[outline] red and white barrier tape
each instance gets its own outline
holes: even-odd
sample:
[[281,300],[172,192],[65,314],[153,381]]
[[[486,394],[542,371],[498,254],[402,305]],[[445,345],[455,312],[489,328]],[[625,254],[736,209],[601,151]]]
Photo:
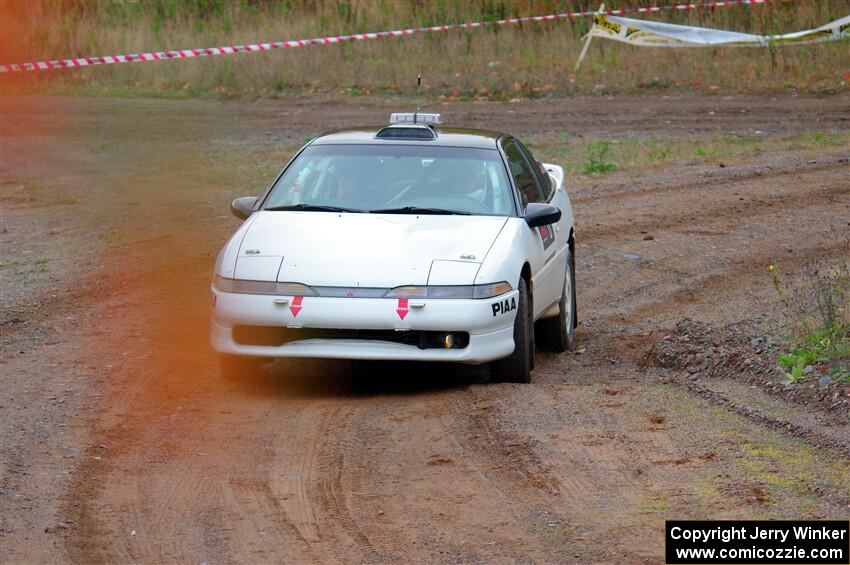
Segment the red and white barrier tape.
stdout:
[[[493,21],[471,22],[387,31],[306,39],[218,47],[152,52],[137,54],[103,56],[0,65],[0,73],[58,69],[110,64],[190,58],[205,57],[238,53],[265,51],[275,49],[334,44],[350,41],[357,41],[409,35],[457,29],[467,29],[530,22],[538,22],[592,16],[597,11],[580,11],[537,16],[519,17]],[[602,12],[608,15],[621,15],[629,13],[651,13],[665,11],[685,11],[700,8],[715,8],[739,5],[756,5],[769,3],[774,0],[720,0],[710,2],[609,10]]]

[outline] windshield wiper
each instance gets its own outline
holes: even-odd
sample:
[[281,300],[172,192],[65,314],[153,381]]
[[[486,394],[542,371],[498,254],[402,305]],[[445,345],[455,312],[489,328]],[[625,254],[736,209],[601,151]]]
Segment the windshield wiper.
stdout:
[[370,210],[369,213],[380,214],[421,214],[444,215],[470,215],[470,212],[454,210],[437,208],[410,206],[403,207],[379,209]]
[[264,210],[271,211],[314,211],[337,212],[342,212],[361,213],[365,210],[340,207],[334,206],[299,203],[301,204],[273,206],[264,208]]

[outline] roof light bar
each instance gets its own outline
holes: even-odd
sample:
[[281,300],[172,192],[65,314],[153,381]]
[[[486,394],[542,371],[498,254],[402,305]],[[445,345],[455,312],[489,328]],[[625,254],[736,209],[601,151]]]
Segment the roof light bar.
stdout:
[[441,123],[441,115],[436,113],[424,113],[415,112],[411,113],[392,113],[390,117],[390,124],[412,124],[435,125]]

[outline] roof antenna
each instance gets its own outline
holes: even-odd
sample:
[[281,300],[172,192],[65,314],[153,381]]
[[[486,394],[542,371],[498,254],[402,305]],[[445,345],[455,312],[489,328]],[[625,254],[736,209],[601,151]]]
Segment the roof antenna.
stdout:
[[421,73],[418,73],[417,78],[417,106],[416,111],[414,115],[414,124],[418,123],[417,122],[417,117],[420,110],[421,90]]
[[414,114],[414,124],[416,124],[418,120],[418,115],[420,111],[421,93],[421,57],[422,41],[421,39],[415,43],[416,47],[416,55],[417,77],[417,104],[416,111]]

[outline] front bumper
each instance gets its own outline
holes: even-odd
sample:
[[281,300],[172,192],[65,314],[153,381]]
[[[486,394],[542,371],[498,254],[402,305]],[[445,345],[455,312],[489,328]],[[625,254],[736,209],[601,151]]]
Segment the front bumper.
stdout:
[[[406,303],[397,299],[375,298],[302,297],[224,293],[213,288],[213,305],[211,344],[216,351],[227,354],[262,357],[294,357],[387,360],[405,360],[483,363],[508,356],[514,351],[513,328],[519,292],[515,291],[490,299],[410,299]],[[321,329],[469,332],[469,344],[462,348],[442,349],[421,349],[414,345],[370,339],[305,339],[277,345],[258,345],[238,343],[234,340],[232,328],[237,325]]]

